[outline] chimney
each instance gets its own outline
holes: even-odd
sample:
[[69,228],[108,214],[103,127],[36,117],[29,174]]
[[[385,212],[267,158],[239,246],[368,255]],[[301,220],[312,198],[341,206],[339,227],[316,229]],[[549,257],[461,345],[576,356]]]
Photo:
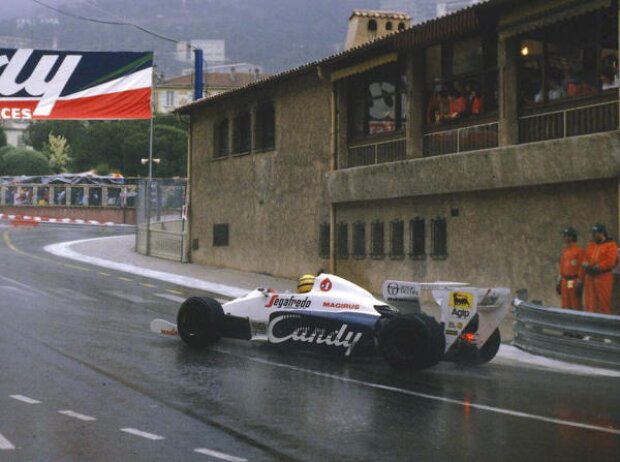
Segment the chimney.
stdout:
[[411,24],[411,20],[410,16],[404,13],[380,11],[374,10],[354,10],[350,16],[344,49],[347,50],[353,48],[380,37],[409,28]]

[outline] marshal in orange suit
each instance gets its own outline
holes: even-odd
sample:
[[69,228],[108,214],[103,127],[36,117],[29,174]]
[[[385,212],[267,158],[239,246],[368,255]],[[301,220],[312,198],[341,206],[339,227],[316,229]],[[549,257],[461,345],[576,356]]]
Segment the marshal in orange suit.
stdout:
[[579,276],[584,255],[584,251],[576,242],[578,237],[575,229],[571,227],[567,227],[562,232],[565,245],[560,258],[560,274],[558,278],[557,291],[561,296],[561,307],[577,310],[582,310],[582,292],[583,286],[582,281]]
[[612,301],[613,279],[612,271],[617,264],[618,256],[618,246],[608,235],[605,226],[601,224],[597,224],[592,227],[592,240],[586,249],[585,255],[580,276],[584,280],[585,296],[585,307],[586,311],[607,314],[611,314]]

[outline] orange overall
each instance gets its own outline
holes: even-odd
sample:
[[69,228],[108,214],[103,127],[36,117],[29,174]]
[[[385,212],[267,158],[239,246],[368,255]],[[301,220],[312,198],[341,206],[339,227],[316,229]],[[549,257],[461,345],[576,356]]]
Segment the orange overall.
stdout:
[[609,239],[601,243],[590,242],[586,250],[583,263],[589,266],[598,265],[598,272],[590,274],[582,268],[580,272],[580,276],[584,282],[585,294],[585,310],[591,312],[597,312],[605,314],[611,314],[612,301],[613,279],[612,269],[616,266],[618,258],[618,245]]
[[581,264],[584,257],[584,251],[579,245],[572,243],[563,249],[560,261],[561,289],[561,297],[562,307],[578,310],[582,310],[581,291],[577,284],[580,284],[579,277],[579,273],[581,268]]

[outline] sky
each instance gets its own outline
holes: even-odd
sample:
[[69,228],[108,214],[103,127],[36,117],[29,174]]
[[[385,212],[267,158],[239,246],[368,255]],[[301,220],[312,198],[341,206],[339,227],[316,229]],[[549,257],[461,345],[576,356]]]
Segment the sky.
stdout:
[[[36,9],[39,6],[31,0],[0,0],[0,19],[6,19],[28,15],[31,15]],[[45,3],[56,6],[63,4],[75,3],[81,0],[43,0]]]

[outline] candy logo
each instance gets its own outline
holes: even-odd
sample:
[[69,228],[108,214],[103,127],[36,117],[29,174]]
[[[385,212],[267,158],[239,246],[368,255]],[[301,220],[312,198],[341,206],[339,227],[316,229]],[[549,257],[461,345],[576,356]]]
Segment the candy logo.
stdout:
[[52,70],[55,66],[60,56],[51,54],[42,56],[30,75],[26,79],[22,74],[34,50],[30,49],[19,49],[10,59],[5,55],[0,55],[0,68],[4,68],[0,74],[0,95],[5,96],[15,95],[24,89],[29,96],[42,97],[34,112],[34,116],[50,116],[54,106],[78,65],[82,57],[78,55],[67,55],[62,61],[56,71],[52,76]]
[[327,292],[331,290],[333,286],[331,281],[329,278],[325,278],[320,284],[320,290],[324,292]]

